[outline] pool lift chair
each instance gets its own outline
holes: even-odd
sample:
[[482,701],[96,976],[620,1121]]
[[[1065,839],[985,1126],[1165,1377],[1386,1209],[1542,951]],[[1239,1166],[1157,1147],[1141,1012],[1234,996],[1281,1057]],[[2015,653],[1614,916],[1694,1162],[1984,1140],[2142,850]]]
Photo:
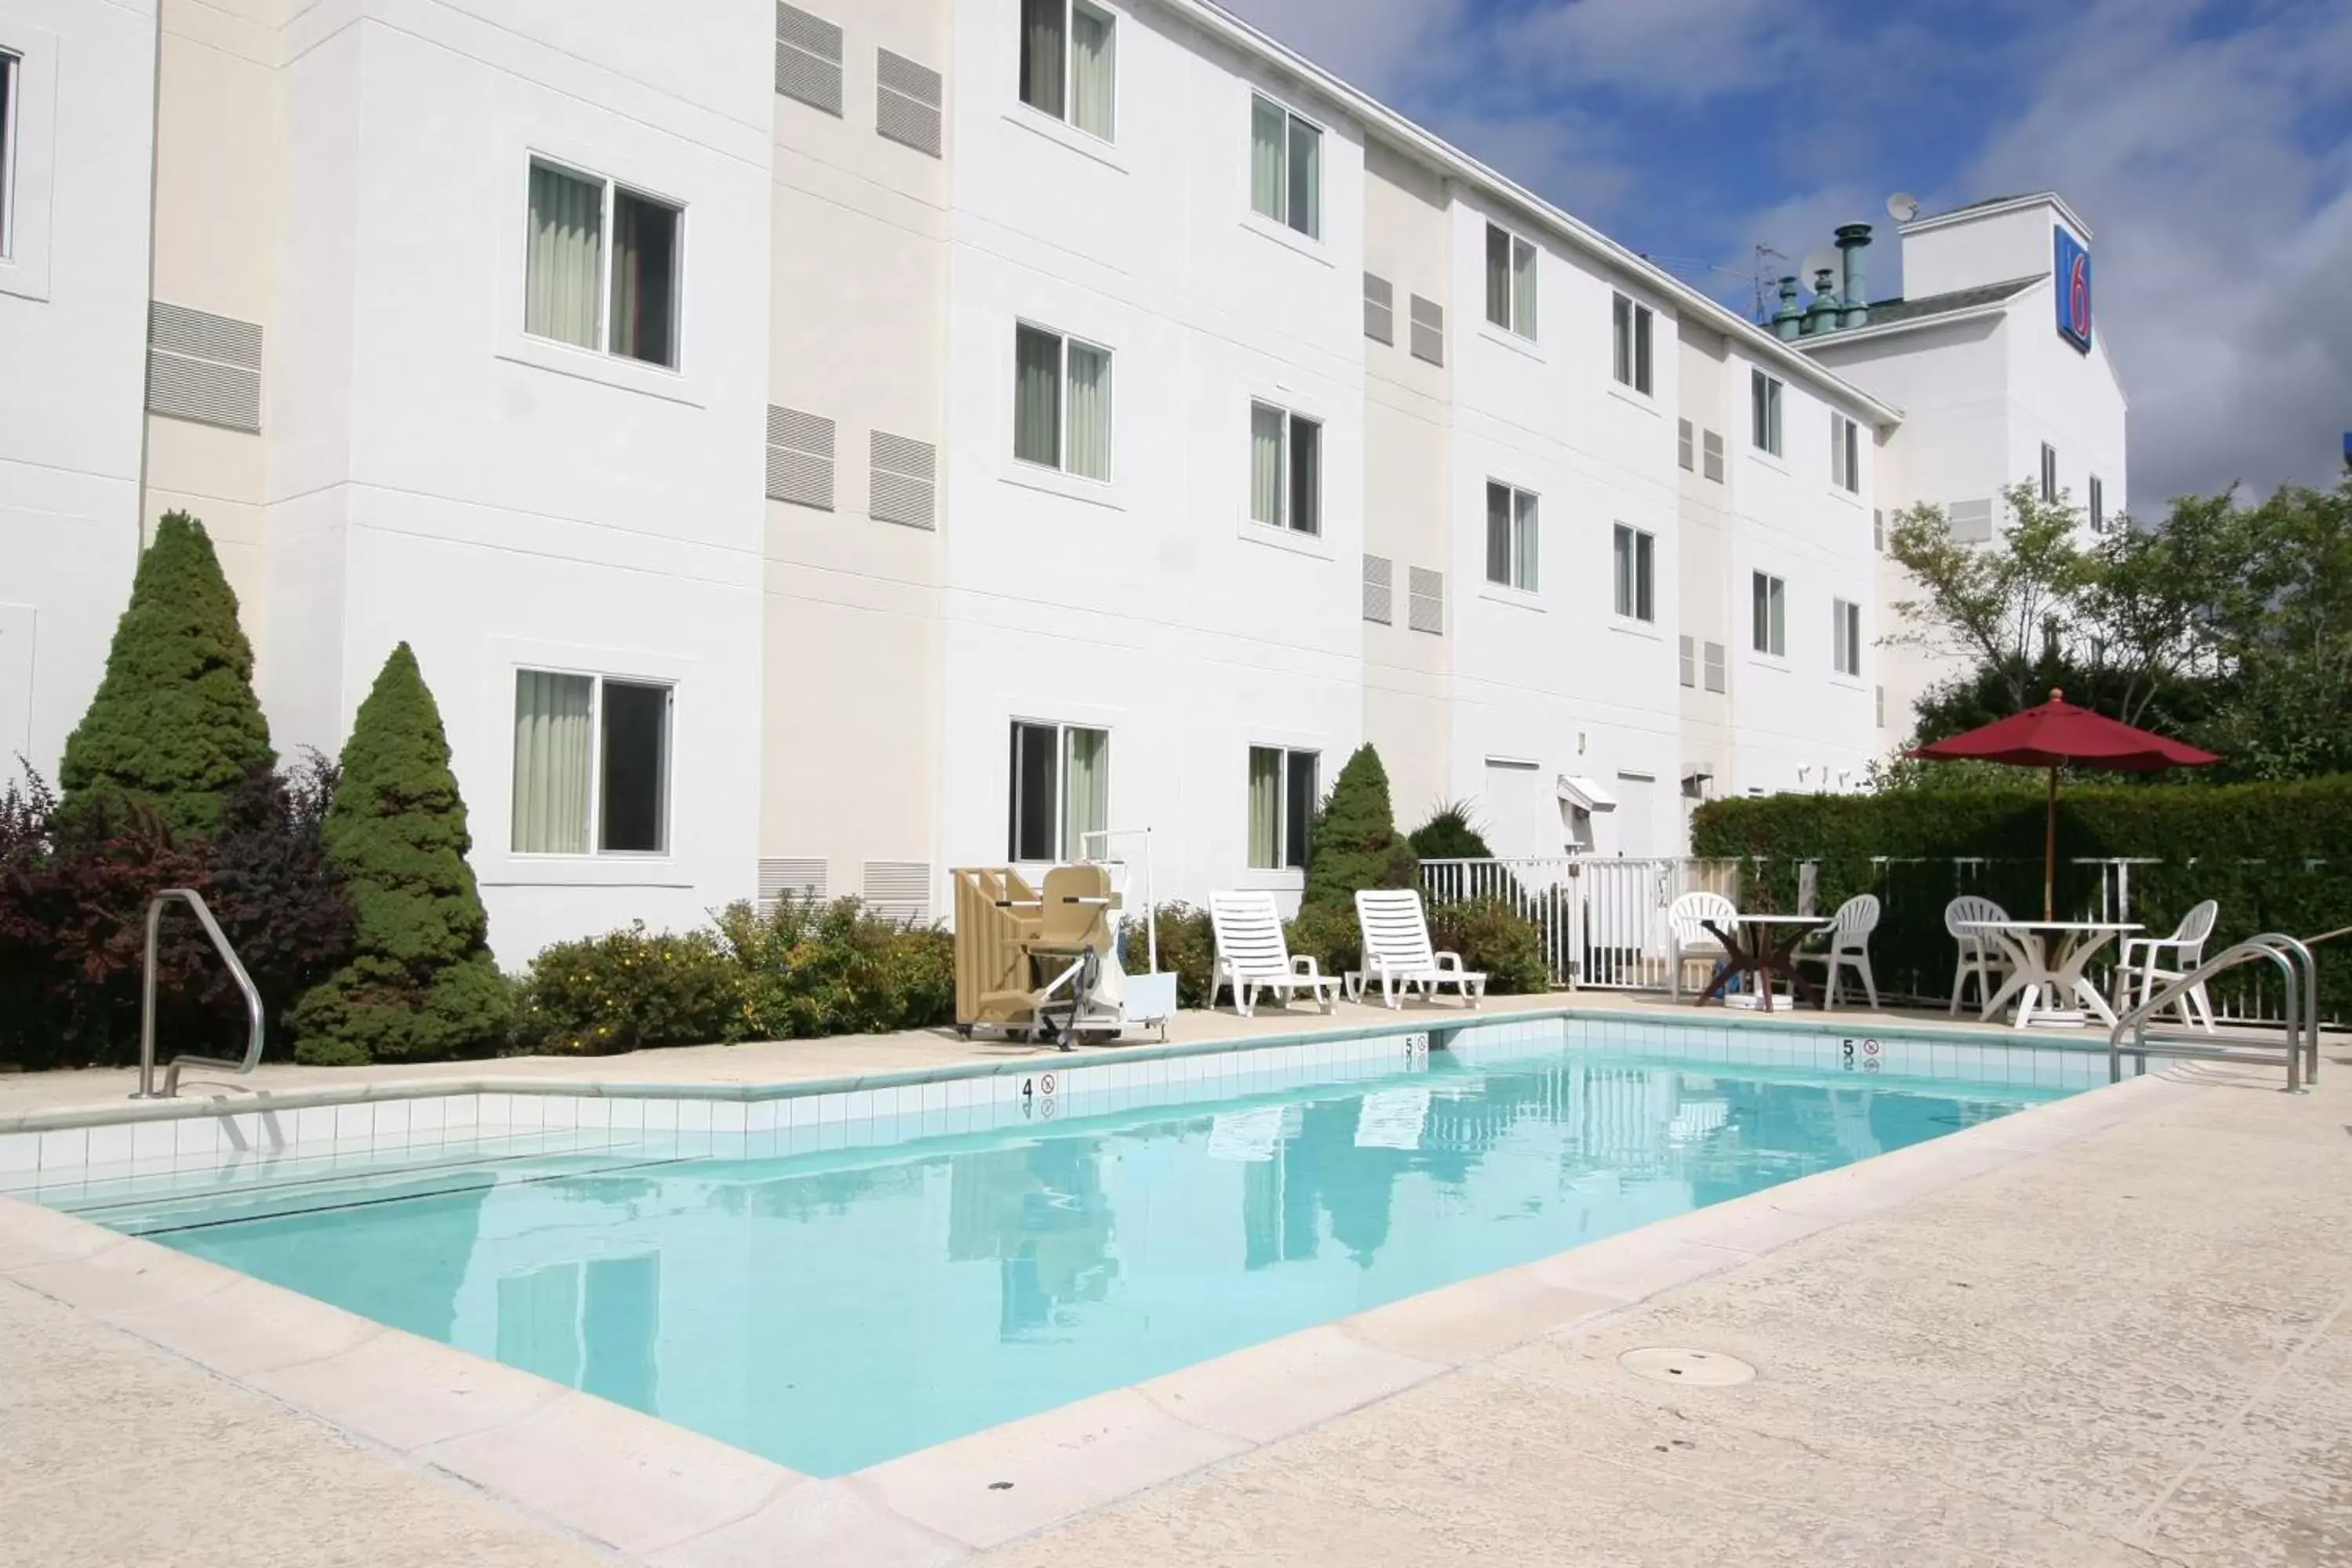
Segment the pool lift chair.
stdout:
[[[1164,1022],[1173,1008],[1173,976],[1138,975],[1131,984],[1118,953],[1116,916],[1125,904],[1108,863],[1085,862],[1051,868],[1036,889],[1013,867],[955,870],[957,1031],[967,1039],[984,1027],[1018,1040],[1052,1041],[1066,1052],[1082,1037],[1114,1038],[1135,1023]],[[1162,979],[1170,994],[1165,1007],[1154,1004]]]

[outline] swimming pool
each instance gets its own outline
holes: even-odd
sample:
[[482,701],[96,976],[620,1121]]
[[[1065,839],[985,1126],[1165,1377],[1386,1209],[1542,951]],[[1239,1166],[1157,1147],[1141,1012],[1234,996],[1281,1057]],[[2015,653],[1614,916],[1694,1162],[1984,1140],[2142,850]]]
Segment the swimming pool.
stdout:
[[39,1186],[39,1201],[642,1410],[807,1473],[832,1476],[1444,1285],[1947,1132],[2084,1088],[2105,1073],[2052,1052],[1835,1036],[1542,1020],[1384,1037],[1079,1067],[746,1105],[657,1099],[582,1100],[562,1115],[527,1096],[483,1095],[467,1118],[370,1106],[369,1134],[156,1172],[89,1165],[79,1181]]

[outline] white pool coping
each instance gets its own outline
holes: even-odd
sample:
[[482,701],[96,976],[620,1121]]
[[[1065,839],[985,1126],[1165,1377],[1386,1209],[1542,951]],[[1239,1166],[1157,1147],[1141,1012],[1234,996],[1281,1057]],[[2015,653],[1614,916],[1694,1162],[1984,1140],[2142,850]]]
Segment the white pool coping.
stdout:
[[[1481,1276],[832,1479],[814,1479],[660,1420],[470,1353],[393,1329],[197,1258],[11,1196],[0,1195],[0,1274],[412,1462],[446,1471],[558,1528],[648,1563],[682,1567],[760,1563],[889,1564],[951,1562],[1274,1441],[1546,1333],[1599,1318],[1808,1237],[2079,1140],[2201,1089],[2160,1073],[2078,1093],[1927,1142],[1688,1213],[1517,1268]],[[426,1085],[404,1084],[398,1096],[348,1096],[325,1107],[273,1108],[299,1111],[418,1099]],[[1349,1029],[1349,1037],[1427,1031],[1427,1016],[1384,1030]],[[1266,1044],[1302,1051],[1332,1042],[1289,1037]],[[1645,1024],[1681,1046],[1692,1026]],[[648,1098],[642,1085],[611,1085],[614,1097]],[[1754,1026],[1744,1019],[1727,1027],[1759,1047]],[[1512,1015],[1512,1023],[1554,1018],[1563,1010]],[[877,1093],[793,1085],[807,1093]],[[1948,1042],[1986,1047],[1980,1033]],[[1148,1061],[1078,1065],[1147,1068]],[[575,1082],[561,1093],[590,1101]]]

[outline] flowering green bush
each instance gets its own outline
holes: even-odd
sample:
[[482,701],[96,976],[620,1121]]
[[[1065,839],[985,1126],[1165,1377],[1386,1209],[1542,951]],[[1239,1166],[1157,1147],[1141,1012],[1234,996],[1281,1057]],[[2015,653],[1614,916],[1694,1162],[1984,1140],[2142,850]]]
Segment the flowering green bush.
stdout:
[[716,917],[719,937],[741,967],[751,1034],[757,1037],[782,1038],[886,1032],[951,1023],[954,1016],[953,938],[943,930],[891,920],[850,899],[829,901],[786,896],[763,914],[746,902],[731,905]]
[[520,984],[514,1019],[513,1044],[527,1054],[604,1055],[650,1047],[740,1040],[751,1034],[746,969],[713,932],[651,933],[639,922],[604,936],[554,944],[539,953]]
[[1433,948],[1458,952],[1466,969],[1488,974],[1488,993],[1498,994],[1536,994],[1550,989],[1550,974],[1538,929],[1507,903],[1497,899],[1480,899],[1441,904],[1428,911]]

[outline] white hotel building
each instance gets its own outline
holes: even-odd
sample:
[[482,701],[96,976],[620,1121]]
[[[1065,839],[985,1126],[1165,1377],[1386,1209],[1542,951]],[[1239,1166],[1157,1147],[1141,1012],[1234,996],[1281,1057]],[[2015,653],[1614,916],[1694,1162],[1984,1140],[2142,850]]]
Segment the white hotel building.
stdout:
[[1069,857],[1089,828],[1153,827],[1160,894],[1298,885],[1303,812],[1359,742],[1379,745],[1407,827],[1443,800],[1471,800],[1500,853],[1675,853],[1697,795],[1849,787],[1906,732],[1925,668],[1878,646],[1899,590],[1874,546],[1874,518],[1927,499],[1990,536],[1999,486],[2032,475],[2122,511],[2125,406],[2101,345],[2079,353],[2053,331],[2052,231],[2091,235],[2054,196],[1995,203],[1902,226],[1910,301],[1759,329],[1201,0],[0,0],[0,745],[49,772],[92,692],[147,530],[173,507],[204,519],[240,598],[277,745],[335,750],[391,645],[412,642],[446,718],[501,959],[635,919],[687,926],[720,901],[797,885],[937,914],[950,866]]

